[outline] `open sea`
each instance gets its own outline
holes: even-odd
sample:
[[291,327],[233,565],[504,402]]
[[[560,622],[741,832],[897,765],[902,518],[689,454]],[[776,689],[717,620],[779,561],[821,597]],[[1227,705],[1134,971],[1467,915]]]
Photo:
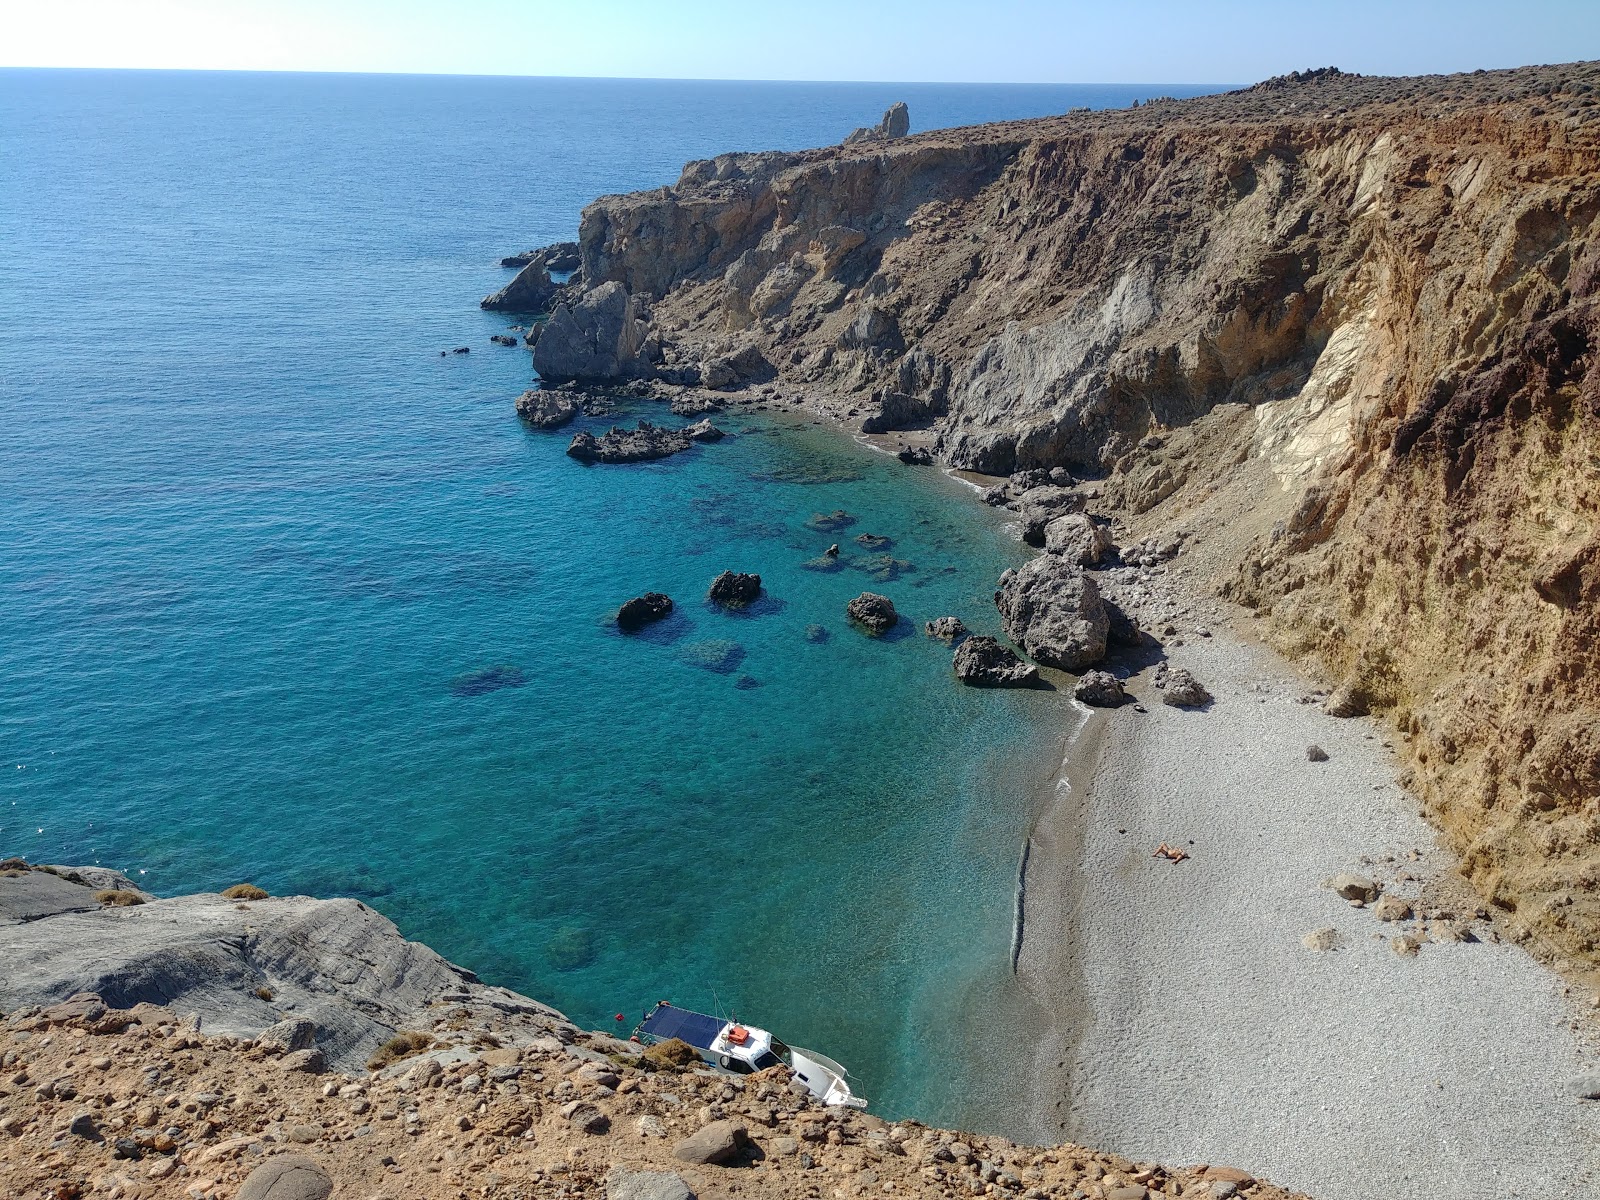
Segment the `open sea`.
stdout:
[[[954,683],[947,646],[922,637],[920,622],[949,613],[994,632],[993,582],[1023,551],[963,486],[798,419],[751,412],[717,419],[733,437],[653,465],[583,467],[563,454],[571,433],[525,430],[510,401],[533,381],[528,351],[488,343],[509,321],[476,305],[507,279],[500,255],[575,236],[580,210],[593,196],[672,183],[686,159],[834,142],[903,98],[918,129],[1051,113],[1209,88],[773,84],[439,77],[4,70],[0,88],[0,857],[116,866],[162,895],[253,881],[275,893],[360,896],[451,959],[557,1006],[585,1026],[627,1029],[658,998],[733,1013],[845,1062],[876,1112],[1004,1132],[1021,1130],[1009,1078],[1028,1036],[1026,1012],[1006,1000],[1016,864],[1032,801],[1072,716],[1060,694],[973,691]],[[909,623],[878,641],[847,626],[844,601],[865,589],[888,593]],[[622,637],[608,619],[620,601],[649,589],[669,592],[678,612],[646,635]],[[760,572],[768,598],[743,615],[712,610],[702,596],[723,568]],[[840,534],[808,529],[810,515],[841,508],[858,519]],[[847,561],[831,575],[802,566],[837,539]],[[893,538],[887,564],[853,543],[862,532]],[[658,405],[636,404],[622,413],[673,422]]]

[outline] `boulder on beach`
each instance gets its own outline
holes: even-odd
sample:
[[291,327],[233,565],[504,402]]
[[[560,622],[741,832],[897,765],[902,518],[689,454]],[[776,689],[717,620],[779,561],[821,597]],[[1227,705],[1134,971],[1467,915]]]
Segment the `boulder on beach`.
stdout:
[[711,601],[729,607],[744,607],[755,601],[760,595],[762,587],[761,575],[752,573],[741,573],[725,570],[714,579],[708,591],[708,597]]
[[1083,675],[1074,686],[1073,696],[1081,702],[1096,707],[1119,707],[1127,697],[1122,682],[1108,671],[1090,671]]
[[649,592],[641,596],[630,599],[621,606],[616,617],[617,625],[626,632],[636,631],[646,625],[661,620],[672,612],[674,605],[672,599],[663,593]]
[[1001,575],[995,598],[1007,635],[1039,663],[1078,673],[1100,661],[1105,655],[1110,620],[1096,584],[1081,568],[1057,556],[1045,554]]
[[864,627],[875,636],[881,636],[896,624],[899,618],[893,603],[886,597],[875,593],[865,592],[847,603],[846,612],[850,619]]
[[902,447],[897,454],[898,459],[903,463],[910,465],[929,466],[933,465],[934,460],[930,451],[925,447]]
[[555,429],[570,423],[579,413],[579,405],[572,396],[531,388],[518,396],[515,402],[516,413],[524,420],[539,429]]
[[655,460],[689,449],[692,443],[682,431],[659,428],[642,419],[634,431],[616,425],[598,438],[585,430],[574,436],[567,451],[568,455],[583,462],[616,464]]
[[1043,548],[1046,543],[1045,531],[1049,524],[1058,517],[1081,511],[1086,501],[1082,494],[1055,485],[1044,484],[1029,487],[1017,496],[1014,506],[1019,514],[1020,535],[1026,544]]
[[1043,529],[1044,549],[1049,553],[1059,555],[1081,567],[1092,568],[1101,566],[1113,549],[1113,543],[1108,530],[1085,513],[1073,513],[1052,518]]
[[992,636],[974,635],[963,641],[954,651],[953,668],[958,679],[965,684],[980,687],[1024,687],[1034,685],[1039,679],[1037,667],[1026,662]]
[[967,628],[959,618],[952,616],[945,616],[926,622],[924,627],[926,635],[933,638],[949,642],[953,642],[967,633]]
[[1186,669],[1179,668],[1169,672],[1165,678],[1162,699],[1164,704],[1179,707],[1199,707],[1211,702],[1212,697],[1208,690]]

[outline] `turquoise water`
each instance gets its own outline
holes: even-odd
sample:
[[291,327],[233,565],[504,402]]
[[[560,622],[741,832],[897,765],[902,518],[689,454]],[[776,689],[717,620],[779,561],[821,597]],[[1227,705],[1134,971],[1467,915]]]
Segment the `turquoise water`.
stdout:
[[[972,692],[953,683],[947,649],[914,633],[873,641],[846,626],[844,601],[867,587],[888,593],[912,622],[950,613],[989,630],[993,580],[1020,552],[959,486],[800,421],[757,413],[722,419],[732,438],[653,465],[587,468],[563,456],[567,437],[524,430],[509,403],[531,381],[527,352],[487,343],[506,323],[475,305],[504,279],[498,255],[572,234],[588,197],[668,182],[685,159],[731,148],[820,144],[905,96],[919,125],[1046,112],[1176,89],[995,89],[1,71],[0,84],[0,678],[0,856],[117,865],[162,894],[252,880],[278,893],[361,896],[449,957],[598,1026],[662,999],[719,1006],[847,1062],[880,1111],[996,1127],[1002,1081],[948,1067],[973,1038],[1008,957],[1015,853],[1026,821],[1028,772],[1047,762],[1065,711],[1057,695]],[[866,532],[894,537],[899,579],[803,567],[830,542]],[[745,615],[711,610],[701,597],[723,568],[762,573],[769,599]],[[643,636],[621,637],[607,619],[620,601],[648,589],[671,593],[678,613]],[[860,520],[841,535],[807,529],[810,514],[842,507]]]

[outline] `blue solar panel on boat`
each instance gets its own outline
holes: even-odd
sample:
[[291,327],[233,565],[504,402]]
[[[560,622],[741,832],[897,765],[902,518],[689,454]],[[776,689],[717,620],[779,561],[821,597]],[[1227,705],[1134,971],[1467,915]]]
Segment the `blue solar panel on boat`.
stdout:
[[660,1006],[645,1019],[641,1026],[641,1032],[662,1039],[676,1037],[699,1049],[708,1049],[725,1024],[722,1020],[711,1016],[669,1006]]

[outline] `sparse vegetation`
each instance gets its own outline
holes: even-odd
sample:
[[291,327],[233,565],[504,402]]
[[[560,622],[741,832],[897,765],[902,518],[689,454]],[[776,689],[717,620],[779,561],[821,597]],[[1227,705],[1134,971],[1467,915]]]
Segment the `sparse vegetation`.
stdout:
[[376,1071],[426,1050],[435,1043],[431,1035],[418,1031],[402,1031],[397,1033],[375,1051],[368,1061],[367,1066],[369,1070]]
[[96,893],[96,901],[105,907],[124,907],[141,905],[145,903],[144,899],[139,893],[128,890],[104,890]]
[[275,996],[274,990],[269,985],[261,985],[255,989],[254,994],[260,999],[264,1001],[269,1002],[273,1000]]
[[645,1065],[659,1071],[678,1072],[700,1061],[700,1056],[692,1046],[680,1039],[673,1038],[648,1046],[641,1055]]
[[225,889],[221,894],[225,899],[253,901],[269,898],[269,893],[263,889],[251,883],[240,883]]

